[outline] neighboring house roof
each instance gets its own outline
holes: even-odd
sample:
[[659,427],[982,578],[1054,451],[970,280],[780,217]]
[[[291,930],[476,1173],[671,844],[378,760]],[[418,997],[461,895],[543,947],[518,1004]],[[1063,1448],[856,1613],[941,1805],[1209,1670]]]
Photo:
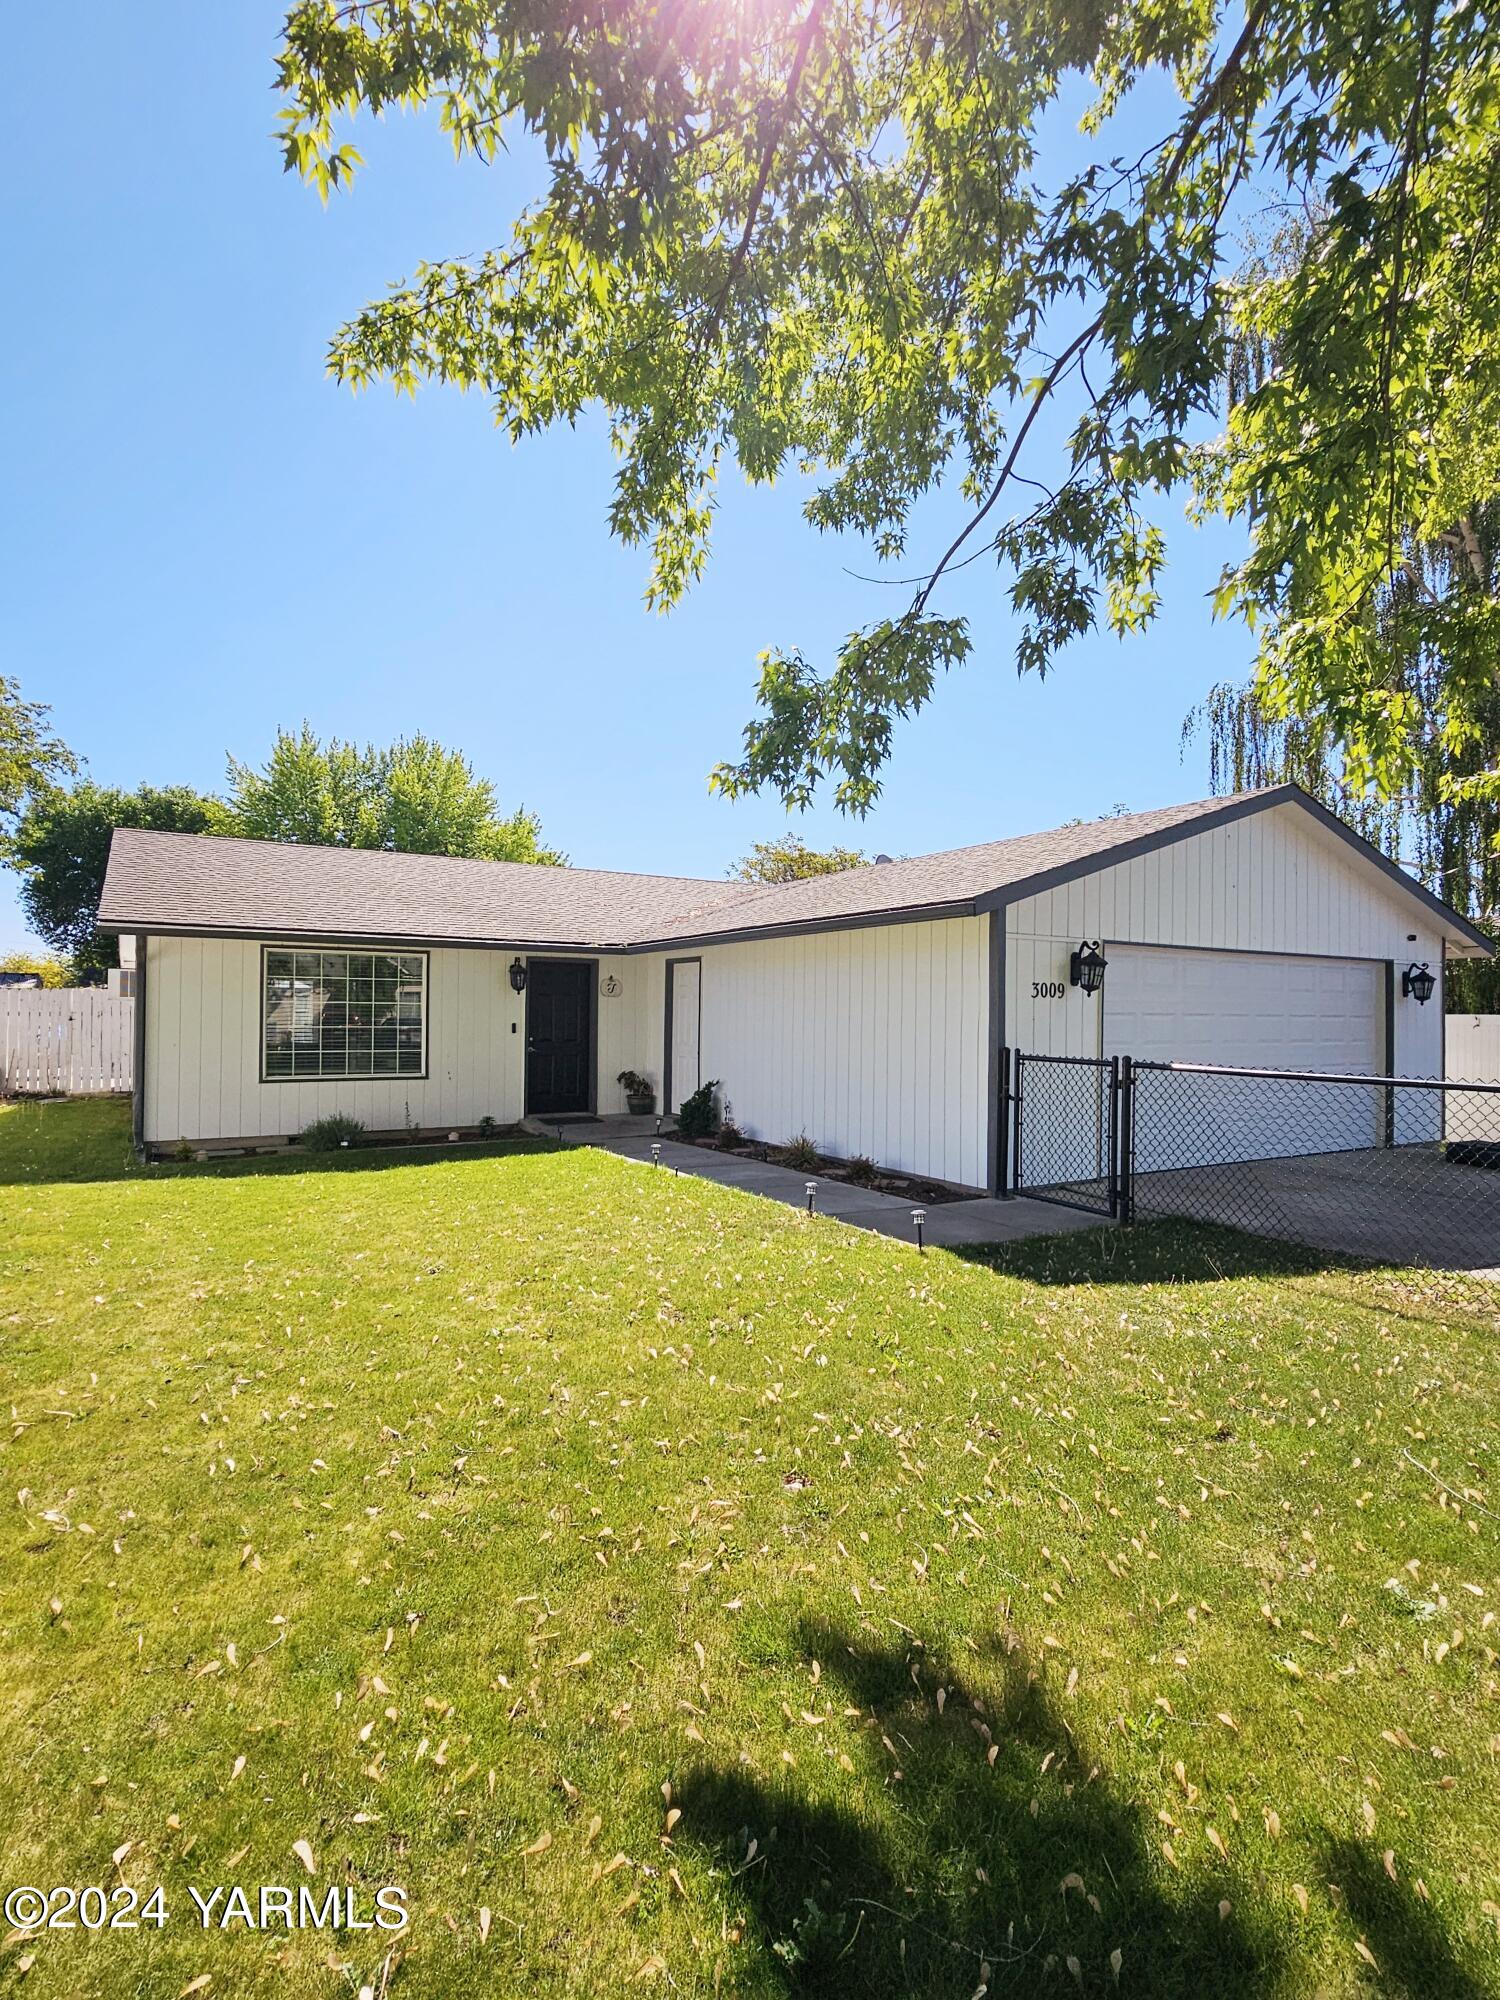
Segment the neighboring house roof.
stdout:
[[769,933],[822,930],[919,917],[972,914],[1255,812],[1289,804],[1300,808],[1441,921],[1445,935],[1463,952],[1490,950],[1484,935],[1295,786],[1279,787],[1135,814],[777,885],[664,877],[120,829],[114,835],[100,914],[104,929],[624,950],[682,946]]

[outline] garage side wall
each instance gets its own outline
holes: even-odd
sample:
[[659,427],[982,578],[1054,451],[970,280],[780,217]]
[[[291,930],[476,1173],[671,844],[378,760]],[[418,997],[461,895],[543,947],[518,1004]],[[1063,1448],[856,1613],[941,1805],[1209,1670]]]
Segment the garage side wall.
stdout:
[[[284,1136],[334,1112],[350,1113],[372,1131],[399,1130],[408,1120],[422,1128],[473,1124],[486,1114],[505,1124],[524,1115],[525,1003],[508,985],[509,950],[431,949],[428,955],[427,1077],[260,1081],[260,943],[249,940],[152,937],[148,945],[145,1135],[147,1144]],[[623,1067],[660,1070],[661,960],[610,957],[597,960],[601,983],[611,973],[620,991],[611,997],[597,991],[599,1110],[608,1113],[627,1108],[615,1078]]]
[[1115,942],[1396,962],[1398,976],[1395,1018],[1395,1073],[1429,1078],[1443,1073],[1441,994],[1423,1008],[1399,997],[1399,969],[1414,960],[1441,967],[1442,939],[1423,914],[1347,855],[1337,837],[1322,832],[1295,806],[1258,812],[1011,904],[1006,913],[1005,1038],[1013,1046],[1040,1053],[1094,1055],[1100,1052],[1100,1009],[1068,982],[1070,952],[1084,939]]
[[885,1165],[974,1187],[986,1184],[988,983],[987,919],[964,918],[705,947],[702,952],[702,1065],[705,1078],[720,1078],[737,1124],[756,1137],[780,1143],[804,1130],[820,1148],[847,1157],[862,1153]]

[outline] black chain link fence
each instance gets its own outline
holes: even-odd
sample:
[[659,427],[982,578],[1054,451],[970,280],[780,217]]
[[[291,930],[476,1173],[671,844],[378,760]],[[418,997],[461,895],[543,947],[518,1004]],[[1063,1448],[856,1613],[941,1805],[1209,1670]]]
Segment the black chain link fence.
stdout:
[[1131,1105],[1121,1173],[1125,1217],[1182,1217],[1218,1223],[1340,1254],[1476,1276],[1500,1289],[1500,1085],[1127,1062],[1121,1086]]
[[1217,1224],[1339,1255],[1452,1275],[1486,1304],[1500,1302],[1500,1083],[1473,1083],[1032,1055],[1015,1051],[1010,1057],[1009,1184],[1015,1192],[1122,1219],[1183,1219]]

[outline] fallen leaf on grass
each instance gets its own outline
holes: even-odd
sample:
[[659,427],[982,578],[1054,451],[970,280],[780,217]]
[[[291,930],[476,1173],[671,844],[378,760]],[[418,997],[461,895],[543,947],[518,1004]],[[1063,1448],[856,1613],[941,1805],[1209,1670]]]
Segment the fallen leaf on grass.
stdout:
[[523,1857],[539,1855],[547,1850],[551,1845],[553,1836],[550,1831],[543,1831],[531,1844],[521,1850]]
[[316,1874],[317,1870],[316,1863],[310,1844],[304,1838],[294,1843],[291,1850],[310,1874]]
[[212,1974],[204,1973],[196,1977],[180,1990],[179,2000],[188,2000],[188,1996],[195,1995],[206,1991],[212,1985]]
[[481,1907],[478,1912],[478,1926],[481,1942],[487,1941],[492,1921],[492,1911],[487,1907]]

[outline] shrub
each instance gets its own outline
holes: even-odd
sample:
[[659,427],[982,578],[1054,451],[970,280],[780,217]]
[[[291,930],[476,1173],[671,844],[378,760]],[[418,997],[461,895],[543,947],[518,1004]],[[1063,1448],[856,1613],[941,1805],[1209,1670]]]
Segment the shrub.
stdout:
[[626,1069],[617,1074],[617,1082],[628,1097],[639,1098],[654,1097],[654,1085],[649,1077],[637,1071]]
[[720,1079],[711,1079],[702,1084],[699,1089],[683,1100],[676,1119],[678,1131],[686,1138],[710,1137],[720,1128],[720,1114],[716,1094],[720,1086]]
[[732,1150],[748,1143],[747,1135],[736,1125],[726,1118],[719,1128],[717,1143],[722,1150]]
[[816,1170],[821,1164],[820,1156],[812,1140],[803,1132],[787,1142],[782,1151],[783,1163],[789,1167],[806,1171]]
[[880,1169],[875,1161],[868,1156],[858,1155],[848,1160],[845,1165],[848,1180],[856,1185],[867,1186],[872,1184],[878,1177]]
[[308,1124],[298,1135],[298,1143],[310,1152],[328,1152],[358,1145],[366,1129],[361,1120],[347,1114],[332,1114]]
[[497,1130],[497,1122],[491,1114],[485,1114],[478,1120],[477,1131],[480,1138],[487,1140],[493,1137]]

